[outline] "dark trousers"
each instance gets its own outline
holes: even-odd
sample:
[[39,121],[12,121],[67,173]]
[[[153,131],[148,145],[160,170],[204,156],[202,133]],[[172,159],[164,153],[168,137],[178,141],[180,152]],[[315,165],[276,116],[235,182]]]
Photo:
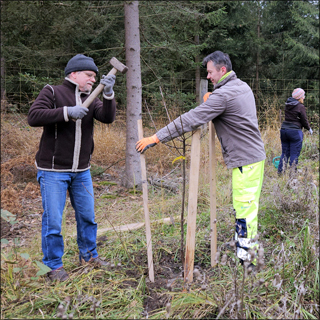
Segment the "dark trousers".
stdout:
[[280,135],[282,148],[282,152],[278,168],[278,174],[285,170],[285,168],[289,161],[289,166],[297,166],[299,157],[302,147],[303,138],[303,134],[302,130],[282,129],[280,131]]

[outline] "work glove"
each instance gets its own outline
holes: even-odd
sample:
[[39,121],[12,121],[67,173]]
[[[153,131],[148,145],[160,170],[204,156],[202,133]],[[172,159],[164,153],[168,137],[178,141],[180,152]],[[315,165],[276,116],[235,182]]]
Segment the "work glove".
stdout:
[[206,102],[208,98],[212,93],[213,92],[207,92],[203,97],[204,102]]
[[144,138],[140,140],[136,143],[136,150],[142,154],[149,148],[154,146],[158,143],[160,142],[160,141],[156,135],[155,133],[154,135],[150,137]]
[[72,107],[67,107],[67,113],[69,118],[77,119],[81,119],[87,114],[88,110],[87,108],[80,106],[77,105]]
[[309,131],[312,136],[313,132],[313,131],[310,127]]
[[112,95],[113,93],[113,87],[115,83],[116,76],[114,75],[102,75],[102,77],[99,83],[104,85],[103,94],[106,95]]

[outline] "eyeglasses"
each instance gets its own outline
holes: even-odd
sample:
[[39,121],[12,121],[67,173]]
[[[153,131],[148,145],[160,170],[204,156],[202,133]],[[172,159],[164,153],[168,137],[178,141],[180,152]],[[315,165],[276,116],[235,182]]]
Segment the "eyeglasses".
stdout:
[[89,78],[93,78],[94,80],[96,76],[95,73],[85,72],[87,71],[81,71]]

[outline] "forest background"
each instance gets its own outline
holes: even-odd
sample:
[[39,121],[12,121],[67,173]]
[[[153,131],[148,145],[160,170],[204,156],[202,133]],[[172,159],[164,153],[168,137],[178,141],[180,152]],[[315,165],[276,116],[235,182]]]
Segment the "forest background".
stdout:
[[[202,58],[215,50],[222,50],[230,55],[236,75],[251,86],[256,98],[259,124],[267,156],[259,212],[259,241],[264,257],[258,271],[249,275],[238,263],[233,245],[234,223],[232,204],[231,172],[224,164],[219,143],[216,138],[216,151],[218,264],[212,269],[210,257],[210,217],[208,136],[203,129],[201,141],[201,158],[196,237],[194,282],[188,285],[183,280],[180,241],[179,215],[183,207],[181,201],[182,164],[173,148],[163,144],[149,150],[146,154],[155,282],[148,280],[145,228],[122,232],[117,226],[143,222],[142,196],[140,190],[124,188],[120,182],[126,150],[126,77],[119,74],[114,88],[117,104],[117,118],[111,125],[96,124],[94,133],[95,147],[91,169],[94,185],[99,254],[110,264],[104,271],[79,266],[74,215],[69,199],[66,205],[62,231],[65,241],[64,264],[71,281],[52,286],[46,283],[43,276],[47,271],[41,262],[41,198],[34,161],[42,129],[30,127],[26,119],[29,108],[44,85],[62,83],[66,62],[76,54],[80,53],[93,57],[100,71],[98,78],[110,70],[109,60],[114,56],[126,64],[124,14],[125,1],[5,1],[1,0],[1,318],[111,318],[144,318],[313,319],[319,319],[319,36],[319,1],[139,1],[142,93],[142,114],[145,136],[168,123],[166,108],[172,118],[196,106],[199,101],[199,81],[206,78],[206,71],[201,64]],[[306,92],[305,104],[313,135],[305,131],[303,146],[297,172],[278,177],[272,160],[281,154],[279,130],[284,113],[284,103],[295,87],[302,87]],[[190,164],[190,139],[187,139],[187,172]]]
[[[278,99],[279,110],[283,107],[286,99],[295,87],[301,87],[307,92],[305,101],[309,117],[318,112],[319,99],[319,1],[139,1],[141,53],[142,101],[149,103],[153,111],[160,114],[164,112],[159,85],[166,94],[167,106],[175,105],[182,112],[197,106],[198,94],[196,90],[200,78],[206,78],[206,71],[201,64],[202,59],[208,54],[216,50],[220,50],[229,54],[237,76],[250,84],[256,96],[258,111],[264,108],[269,100]],[[124,1],[1,1],[1,95],[8,104],[2,104],[2,108],[12,111],[26,112],[44,85],[48,83],[59,84],[64,76],[64,68],[68,60],[78,52],[93,57],[102,75],[110,70],[108,62],[113,56],[125,62]],[[118,109],[123,111],[126,106],[126,96],[124,88],[125,77],[118,76],[116,85]]]

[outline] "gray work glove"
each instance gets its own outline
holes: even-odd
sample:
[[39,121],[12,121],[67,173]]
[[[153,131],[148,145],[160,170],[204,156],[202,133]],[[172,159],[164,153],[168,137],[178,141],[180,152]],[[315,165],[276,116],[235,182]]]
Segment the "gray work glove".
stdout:
[[313,132],[313,131],[310,127],[309,131],[312,136]]
[[114,75],[102,75],[102,77],[99,83],[104,85],[103,94],[106,95],[111,95],[113,92],[113,87],[115,83],[116,76]]
[[69,118],[77,119],[81,119],[87,114],[88,110],[87,108],[80,106],[77,105],[72,107],[67,107],[67,113]]

